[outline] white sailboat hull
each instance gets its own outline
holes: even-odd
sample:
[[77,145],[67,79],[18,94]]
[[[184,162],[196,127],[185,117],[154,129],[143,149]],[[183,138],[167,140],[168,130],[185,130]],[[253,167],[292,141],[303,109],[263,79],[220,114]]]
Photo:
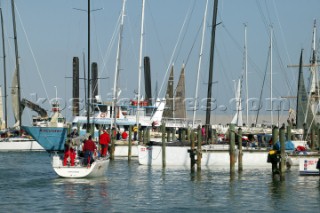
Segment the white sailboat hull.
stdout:
[[[189,166],[191,163],[190,155],[188,151],[191,147],[170,146],[166,146],[166,166]],[[203,150],[202,153],[201,166],[220,166],[224,167],[229,168],[230,164],[230,158],[229,151],[226,149],[217,150],[219,149],[215,149],[211,150]],[[162,165],[162,146],[148,146],[138,145],[138,153],[139,163],[142,165]],[[267,162],[268,151],[263,151],[253,150],[244,152],[242,160],[244,167],[271,167],[271,164]],[[239,157],[235,155],[236,159]],[[236,166],[238,163],[236,161]]]
[[300,175],[320,175],[320,170],[316,168],[318,160],[320,160],[320,158],[312,157],[304,157],[299,159],[299,171]]
[[[114,156],[117,157],[128,157],[128,145],[116,145],[115,148]],[[138,146],[136,145],[132,145],[131,148],[131,156],[134,157],[138,157]]]
[[30,139],[10,139],[7,141],[0,141],[0,151],[44,151],[44,149],[37,141]]
[[105,158],[96,159],[91,165],[92,166],[83,166],[79,164],[80,165],[70,166],[64,166],[63,167],[62,160],[58,155],[54,155],[52,161],[52,165],[54,170],[60,177],[67,178],[88,178],[101,177],[105,175],[107,168],[109,164],[109,157]]

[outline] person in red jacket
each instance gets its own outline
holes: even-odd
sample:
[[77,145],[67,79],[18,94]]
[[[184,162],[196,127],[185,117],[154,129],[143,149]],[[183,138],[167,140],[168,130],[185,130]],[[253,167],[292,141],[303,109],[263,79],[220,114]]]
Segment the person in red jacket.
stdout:
[[126,131],[125,130],[122,134],[122,136],[121,136],[123,140],[127,140],[128,135]]
[[110,144],[110,137],[106,130],[104,129],[102,134],[100,135],[99,142],[101,146],[101,157],[105,157],[107,153],[109,142]]
[[66,144],[65,149],[63,162],[63,166],[67,166],[67,162],[69,157],[70,159],[70,165],[73,166],[74,166],[75,162],[75,158],[76,154],[74,149],[71,146],[67,145]]
[[85,164],[91,164],[93,160],[93,155],[96,149],[96,145],[95,144],[92,140],[92,136],[89,136],[87,140],[85,142],[83,147],[83,151],[85,160]]

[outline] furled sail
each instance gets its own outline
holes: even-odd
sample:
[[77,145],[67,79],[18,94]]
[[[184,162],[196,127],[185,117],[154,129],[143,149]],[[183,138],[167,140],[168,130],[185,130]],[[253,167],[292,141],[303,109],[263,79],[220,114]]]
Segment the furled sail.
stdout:
[[184,69],[185,69],[184,63],[181,70],[180,76],[176,89],[174,102],[175,102],[174,106],[175,110],[175,114],[174,116],[175,118],[179,118],[186,119],[186,114],[185,95],[185,73]]
[[236,106],[236,112],[234,116],[232,121],[231,122],[232,124],[236,124],[238,126],[242,126],[243,122],[242,117],[242,112],[241,95],[241,79],[239,79],[236,92],[235,96]]
[[166,94],[166,105],[163,113],[163,117],[169,118],[173,118],[174,115],[173,114],[174,107],[173,104],[174,104],[173,99],[173,93],[174,77],[174,73],[173,75],[174,69],[172,65],[168,82]]
[[303,59],[302,61],[303,55],[303,50],[301,50],[300,60],[299,65],[299,70],[298,85],[297,98],[296,117],[296,126],[299,130],[303,128],[303,124],[306,123],[308,127],[312,124],[313,117],[310,105],[308,103],[308,96],[306,91],[304,79],[303,74]]
[[18,89],[19,89],[18,87],[17,70],[15,69],[13,77],[11,86],[12,86],[11,90],[11,94],[12,104],[13,112],[15,120],[15,127],[18,123],[19,125],[19,110]]

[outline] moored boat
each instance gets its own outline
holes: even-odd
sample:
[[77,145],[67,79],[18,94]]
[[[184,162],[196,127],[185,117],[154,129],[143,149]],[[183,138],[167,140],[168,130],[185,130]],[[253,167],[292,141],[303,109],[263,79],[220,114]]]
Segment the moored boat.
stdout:
[[304,157],[299,159],[299,171],[300,175],[320,175],[320,158],[312,157]]
[[[202,153],[201,166],[213,166],[226,167],[230,166],[230,159],[229,146],[225,145],[219,145],[206,145],[202,147]],[[167,166],[185,166],[191,164],[190,153],[189,155],[190,146],[171,146],[169,145],[166,149],[166,159],[165,161]],[[149,146],[139,145],[138,148],[139,160],[139,164],[144,165],[153,165],[157,166],[162,165],[162,146]],[[251,167],[270,167],[270,163],[267,162],[268,151],[264,150],[259,150],[250,148],[242,151],[242,161],[244,166]],[[235,159],[239,158],[238,157],[239,151],[237,151],[235,155]],[[236,166],[238,163],[236,161]]]
[[90,165],[84,165],[81,158],[76,158],[76,164],[73,166],[63,166],[63,160],[59,155],[55,154],[52,159],[52,166],[54,170],[60,177],[67,178],[89,178],[100,177],[104,175],[107,169],[107,167],[109,163],[109,156],[105,158],[98,158]]

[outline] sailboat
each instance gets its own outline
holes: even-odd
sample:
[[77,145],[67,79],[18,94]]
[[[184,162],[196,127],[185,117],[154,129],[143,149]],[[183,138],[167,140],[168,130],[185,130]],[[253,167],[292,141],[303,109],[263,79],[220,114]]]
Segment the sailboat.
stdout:
[[[23,134],[21,135],[20,127],[21,121],[21,112],[19,108],[20,91],[19,71],[19,67],[18,52],[16,31],[15,22],[15,16],[14,1],[12,0],[12,8],[13,26],[15,42],[16,67],[13,77],[12,84],[12,88],[11,92],[13,103],[13,109],[14,115],[16,122],[14,128],[7,128],[7,105],[6,82],[6,56],[5,51],[4,32],[2,10],[0,10],[1,14],[2,41],[4,65],[4,90],[5,92],[4,97],[5,115],[3,115],[2,96],[0,97],[1,101],[0,105],[1,111],[1,120],[4,128],[1,129],[0,151],[38,151],[43,150],[43,147],[38,144],[34,139],[28,136]],[[6,118],[3,121],[2,118]]]
[[[20,135],[17,126],[13,127],[15,128],[9,128],[11,129],[6,128],[2,128],[1,131],[0,147],[0,151],[44,151],[43,147],[35,140],[29,136],[28,136],[24,134]],[[0,115],[3,119],[2,100],[1,88],[0,88]],[[13,80],[17,79],[15,75]],[[4,127],[5,127],[5,123],[2,123]]]
[[[109,154],[105,157],[98,157],[95,153],[93,157],[93,162],[86,164],[85,161],[87,160],[80,156],[80,151],[83,141],[87,140],[90,134],[89,133],[90,129],[87,128],[87,134],[85,135],[74,138],[68,138],[67,140],[68,142],[65,147],[67,128],[65,127],[38,127],[33,129],[37,129],[39,134],[43,133],[42,135],[47,137],[53,134],[57,135],[56,132],[59,131],[60,138],[56,138],[53,142],[58,147],[52,146],[53,150],[48,150],[46,151],[65,150],[64,158],[56,152],[55,153],[52,158],[52,169],[56,172],[58,176],[65,178],[88,178],[97,177],[105,175],[106,170],[109,163]],[[88,53],[88,78],[90,75],[90,0],[88,0]],[[89,123],[90,105],[89,101],[91,96],[90,89],[90,82],[91,81],[87,80],[88,97],[87,110],[87,127],[91,125]],[[68,162],[68,158],[73,158],[74,155],[74,162]],[[49,131],[51,130],[55,131],[52,133]],[[29,127],[29,131],[32,129]],[[45,132],[45,130],[49,130]],[[69,160],[73,161],[73,159]]]

